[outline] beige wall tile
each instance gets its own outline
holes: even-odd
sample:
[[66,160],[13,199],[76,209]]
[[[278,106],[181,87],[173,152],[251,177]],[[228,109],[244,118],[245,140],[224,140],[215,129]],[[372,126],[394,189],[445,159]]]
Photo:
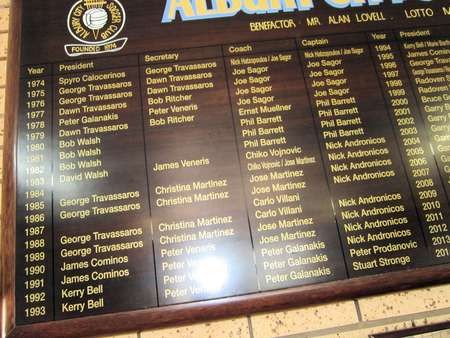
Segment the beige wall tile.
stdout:
[[0,7],[9,7],[10,5],[10,0],[0,0]]
[[362,315],[363,320],[373,320],[395,316],[409,314],[450,307],[450,285],[445,285],[434,287],[408,291],[406,292],[394,293],[386,295],[365,298],[358,300]]
[[5,88],[0,88],[0,115],[4,115],[5,109]]
[[[5,89],[3,88],[4,89],[0,89],[0,148],[2,148],[4,144],[4,124],[5,122],[4,117],[5,99],[4,101],[5,95]],[[1,169],[2,163],[0,163],[0,167]],[[1,162],[2,162],[1,159],[0,157],[0,162]]]
[[4,131],[3,133],[4,127],[4,122],[5,122],[3,117],[4,116],[0,115],[0,148],[2,148],[4,144]]
[[5,58],[7,57],[8,41],[8,33],[3,33],[1,34],[0,35],[0,58]]
[[[9,8],[2,8],[0,7],[0,31],[7,31],[9,27]],[[1,6],[1,0],[0,2],[0,6]]]
[[197,324],[190,326],[185,326],[141,332],[140,338],[207,338],[212,337],[217,338],[221,337],[234,338],[249,338],[250,336],[248,324],[248,319],[245,317],[236,318],[236,319]]
[[0,185],[2,184],[3,180],[3,148],[0,148],[0,160],[1,158],[0,165]]
[[138,337],[137,333],[131,333],[129,334],[117,335],[105,337],[102,338],[136,338]]
[[4,87],[6,83],[6,62],[7,61],[3,60],[1,61],[0,62],[0,86]]
[[342,302],[293,310],[281,312],[256,315],[251,317],[254,336],[256,338],[264,338],[280,336],[304,332],[338,326],[350,324],[358,322],[355,306],[352,300],[347,302]]

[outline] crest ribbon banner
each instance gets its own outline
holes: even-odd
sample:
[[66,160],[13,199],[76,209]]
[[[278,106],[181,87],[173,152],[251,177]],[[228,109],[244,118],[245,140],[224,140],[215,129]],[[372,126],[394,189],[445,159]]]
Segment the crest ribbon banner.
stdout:
[[89,54],[97,54],[115,52],[122,50],[126,43],[129,38],[121,38],[103,43],[87,45],[88,44],[71,44],[65,45],[65,48],[67,55],[72,57]]

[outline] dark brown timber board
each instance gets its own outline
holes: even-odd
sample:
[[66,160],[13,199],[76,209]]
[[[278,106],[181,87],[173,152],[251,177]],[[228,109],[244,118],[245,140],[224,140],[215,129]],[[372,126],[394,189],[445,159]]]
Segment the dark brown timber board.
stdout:
[[18,109],[19,95],[20,54],[21,6],[21,0],[11,2],[10,17],[10,21],[7,68],[6,89],[4,143],[4,147],[2,193],[5,198],[2,207],[1,246],[2,253],[1,256],[0,276],[1,280],[1,303],[0,311],[2,311],[0,318],[2,335],[13,330],[15,326],[15,302],[14,298],[15,282],[15,224],[16,216],[15,205],[16,187],[15,166],[16,160],[15,156],[16,142],[16,118]]
[[0,319],[3,337],[70,337],[91,336],[142,330],[173,325],[178,325],[223,318],[321,303],[413,288],[428,285],[450,282],[450,265],[443,265],[382,274],[345,280],[241,296],[162,307],[153,309],[124,312],[20,326],[15,326],[15,298],[14,293],[15,277],[15,225],[16,211],[15,166],[17,113],[19,100],[20,20],[21,1],[12,1],[9,43],[7,87],[6,91],[5,136],[2,227],[1,232],[1,296],[2,302]]

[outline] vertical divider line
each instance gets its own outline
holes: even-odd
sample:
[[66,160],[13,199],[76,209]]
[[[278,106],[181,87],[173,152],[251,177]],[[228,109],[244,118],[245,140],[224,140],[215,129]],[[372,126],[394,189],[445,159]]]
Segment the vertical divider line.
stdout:
[[[19,179],[19,169],[20,165],[19,162],[20,144],[21,146],[20,137],[20,127],[21,121],[20,116],[23,98],[19,97],[19,101],[16,116],[16,121],[15,131],[17,136],[17,140],[15,140],[15,146],[13,151],[13,155],[17,162],[13,170],[13,174],[15,178],[14,186],[16,191],[15,202],[15,210],[14,210],[16,218],[15,223],[13,226],[15,228],[14,241],[14,246],[15,244],[13,261],[14,271],[14,283],[17,284],[18,275],[17,264],[18,257],[17,256],[18,242],[19,220],[17,216],[18,212],[19,198],[19,187],[18,183]],[[18,314],[17,297],[17,288],[14,284],[14,292],[13,299],[16,304],[13,311],[14,322],[17,323]],[[0,320],[0,337],[4,338],[5,322],[2,317]],[[0,300],[2,315],[6,312],[4,307],[6,303],[4,299]],[[3,228],[0,234],[1,241],[0,245],[2,248],[3,242]],[[22,91],[22,82],[25,78],[20,78],[19,87]],[[3,190],[3,160],[2,163],[2,192]],[[0,287],[3,287],[3,278],[0,278]],[[0,274],[4,274],[3,267],[0,267]],[[2,265],[4,257],[2,257],[1,261]],[[7,131],[4,130],[3,137]],[[1,292],[3,295],[3,290]]]
[[151,203],[150,188],[150,180],[148,166],[147,146],[146,137],[146,132],[144,114],[144,105],[142,92],[142,88],[141,65],[140,54],[137,54],[138,85],[140,103],[140,107],[142,127],[143,144],[144,152],[145,169],[146,177],[146,184],[148,204],[149,210],[151,238],[153,257],[155,279],[154,280],[156,292],[156,303],[158,308],[160,306],[159,297],[159,293],[157,280],[156,257],[154,238],[153,224],[152,219]]
[[242,184],[242,189],[241,189],[244,199],[245,207],[247,218],[249,232],[253,256],[253,260],[255,272],[258,291],[261,291],[261,288],[259,278],[259,274],[257,266],[255,249],[253,236],[252,232],[247,203],[247,199],[244,187],[244,178],[238,143],[238,137],[236,125],[234,118],[233,108],[230,91],[229,80],[227,69],[225,61],[224,45],[221,45],[222,63],[224,68],[225,80],[226,85],[229,104],[229,110],[231,117],[234,134],[235,146],[236,153],[238,161],[241,182]]
[[[19,204],[19,174],[21,166],[19,162],[20,162],[21,157],[19,157],[20,153],[20,148],[22,144],[20,141],[21,132],[20,129],[22,121],[20,114],[22,113],[23,102],[23,98],[19,96],[19,102],[17,112],[17,116],[16,131],[17,139],[15,149],[14,148],[15,153],[14,155],[17,162],[14,169],[14,173],[16,179],[14,183],[16,191],[15,201],[16,207],[15,211],[16,215],[15,233],[14,242],[15,247],[14,268],[14,283],[17,284],[18,274],[17,264],[18,260],[17,250],[18,246],[19,229],[19,220],[17,216],[17,207]],[[16,304],[13,311],[14,319],[17,324],[18,313],[17,294],[17,288],[14,284],[14,301]],[[20,79],[20,89],[23,90],[22,83],[26,78]],[[1,335],[4,328],[4,323],[2,322],[2,326],[0,329],[0,337]],[[3,306],[4,304],[2,299],[2,310],[4,310]],[[20,226],[20,230],[23,231],[22,226]],[[23,246],[23,243],[20,244]],[[2,318],[0,321],[4,319]],[[3,174],[3,167],[2,172]],[[0,272],[5,273],[1,271]]]
[[54,130],[53,132],[54,124],[54,113],[55,109],[56,95],[54,85],[54,64],[50,64],[50,77],[51,99],[50,122],[51,134],[51,149],[50,153],[51,159],[51,171],[50,175],[51,179],[51,206],[50,210],[51,214],[52,251],[52,275],[53,285],[52,289],[53,293],[53,320],[57,319],[56,318],[56,278],[55,273],[56,269],[55,262],[55,232],[54,209],[54,185],[55,187],[54,170],[55,163],[54,158],[55,153],[54,144]]
[[[14,184],[16,191],[15,202],[16,206],[15,210],[16,218],[16,224],[14,224],[15,229],[14,240],[14,244],[16,247],[14,251],[15,252],[14,263],[14,283],[17,283],[18,275],[17,263],[18,259],[17,254],[19,230],[18,228],[19,220],[17,216],[17,209],[19,197],[19,174],[21,165],[19,164],[20,160],[19,153],[20,155],[20,147],[22,144],[20,141],[21,132],[20,134],[20,126],[22,121],[20,116],[23,104],[23,98],[19,97],[19,101],[16,118],[17,120],[16,126],[15,126],[17,138],[16,145],[14,151],[15,152],[14,156],[17,162],[14,169],[14,174],[16,179]],[[14,295],[13,297],[16,304],[13,313],[15,323],[17,323],[18,314],[17,297],[17,288],[14,284]],[[2,322],[0,330],[3,331],[5,322]],[[2,311],[5,304],[2,299]],[[22,90],[22,84],[20,81],[20,87]],[[2,333],[4,332],[0,332],[0,337]],[[3,167],[2,169],[2,175],[3,173]],[[0,272],[4,273],[4,271],[0,271]],[[3,318],[0,320],[3,321]]]
[[315,133],[321,161],[323,169],[323,174],[329,195],[332,209],[334,214],[335,226],[337,233],[341,250],[343,256],[344,264],[347,279],[350,279],[348,264],[344,250],[343,240],[336,215],[336,211],[333,200],[329,181],[325,163],[324,156],[319,136],[319,132],[315,122],[314,114],[313,109],[313,102],[307,86],[305,69],[301,57],[299,47],[295,39],[296,52],[298,59],[298,63],[300,67],[300,75],[303,80],[305,88],[305,92],[309,102],[309,110],[312,120],[312,125]]

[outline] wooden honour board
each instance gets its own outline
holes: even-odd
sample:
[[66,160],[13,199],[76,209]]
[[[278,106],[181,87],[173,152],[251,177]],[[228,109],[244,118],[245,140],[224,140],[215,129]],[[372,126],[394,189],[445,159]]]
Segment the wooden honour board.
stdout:
[[[449,1],[387,3],[338,8],[343,2],[298,2],[302,10],[287,11],[292,3],[262,2],[195,3],[180,1],[176,17],[171,17],[170,5],[151,0],[61,1],[52,3],[46,1],[14,2],[12,10],[6,110],[5,175],[2,237],[2,324],[8,337],[72,337],[130,331],[234,316],[349,298],[445,282],[450,278],[449,194],[450,190],[450,39],[448,31]],[[219,16],[235,7],[240,4],[239,13]]]

